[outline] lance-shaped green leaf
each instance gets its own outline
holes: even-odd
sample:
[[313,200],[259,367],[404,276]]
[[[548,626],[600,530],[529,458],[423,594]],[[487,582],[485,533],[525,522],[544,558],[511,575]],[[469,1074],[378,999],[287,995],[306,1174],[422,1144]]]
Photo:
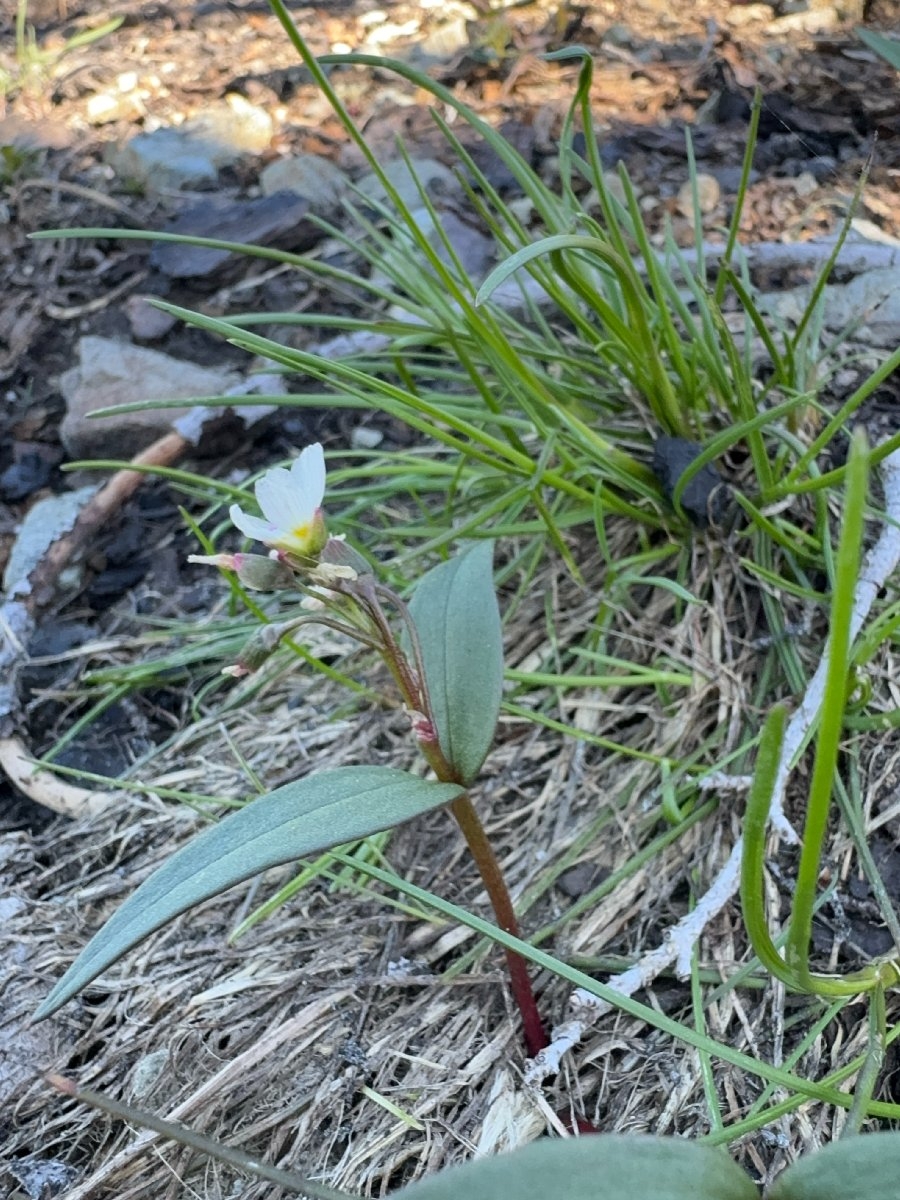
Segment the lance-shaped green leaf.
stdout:
[[861,40],[884,59],[891,66],[900,72],[900,46],[896,41],[876,32],[862,28],[856,28],[855,33]]
[[799,1160],[779,1176],[770,1191],[770,1200],[896,1200],[900,1192],[900,1133],[884,1132],[850,1137],[831,1144]]
[[463,783],[470,784],[475,778],[493,742],[501,700],[503,673],[502,630],[492,571],[492,543],[484,541],[468,551],[432,569],[419,581],[409,606],[421,645],[425,672],[439,743],[445,758]]
[[266,869],[399,825],[419,814],[450,803],[464,790],[459,785],[423,780],[397,769],[362,765],[318,773],[283,786],[259,798],[199,834],[142,883],[92,939],[40,1007],[35,1017],[47,1017],[148,935],[197,904]]
[[471,1162],[417,1182],[399,1193],[406,1200],[502,1200],[508,1196],[519,1200],[720,1200],[759,1200],[759,1192],[748,1176],[723,1151],[685,1140],[644,1136],[602,1135],[562,1140],[543,1139],[513,1153]]

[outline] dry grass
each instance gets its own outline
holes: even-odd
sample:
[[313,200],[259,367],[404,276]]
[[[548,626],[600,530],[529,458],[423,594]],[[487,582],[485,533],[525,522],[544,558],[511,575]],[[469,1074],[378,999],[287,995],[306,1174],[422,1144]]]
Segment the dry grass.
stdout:
[[[68,1198],[277,1197],[271,1186],[237,1181],[232,1172],[54,1095],[35,1073],[48,1068],[70,1072],[82,1083],[183,1122],[278,1165],[300,1170],[365,1195],[378,1195],[455,1160],[520,1144],[582,1116],[604,1130],[702,1135],[710,1128],[699,1055],[619,1013],[607,1016],[540,1096],[519,1086],[523,1056],[498,954],[477,957],[455,978],[441,978],[476,943],[473,933],[409,915],[368,888],[332,891],[320,880],[233,947],[226,940],[237,919],[292,875],[283,869],[203,906],[155,936],[49,1022],[30,1029],[27,1016],[110,910],[205,819],[187,808],[124,792],[112,809],[89,821],[54,824],[40,836],[13,835],[4,842],[5,916],[0,938],[7,974],[0,1039],[4,1163],[32,1155],[73,1165]],[[760,664],[758,594],[743,578],[727,545],[697,537],[687,585],[706,600],[675,621],[672,593],[650,587],[620,604],[615,623],[620,653],[638,663],[665,657],[693,670],[694,688],[666,710],[654,693],[609,689],[563,696],[552,716],[645,753],[689,755],[715,733],[718,754],[735,746]],[[575,861],[600,877],[618,868],[658,830],[658,767],[507,715],[478,798],[516,896]],[[371,760],[405,766],[411,761],[402,716],[386,706],[347,716],[345,694],[323,679],[315,688],[315,705],[291,706],[296,677],[275,670],[252,706],[216,713],[184,733],[152,764],[154,784],[234,798],[252,793],[245,766],[271,787],[312,769]],[[550,948],[561,957],[638,954],[653,946],[720,866],[738,833],[738,811],[726,797],[717,811],[556,933]],[[600,561],[585,568],[589,591],[550,567],[517,609],[506,635],[512,667],[553,660],[548,628],[560,647],[576,643],[595,617],[604,574]],[[484,914],[486,907],[462,840],[439,812],[395,833],[387,851],[392,868],[417,884]],[[720,991],[705,1013],[712,1036],[771,1061],[782,1061],[807,1023],[796,1024],[797,1005],[778,988]],[[831,1136],[834,1112],[813,1106],[742,1145],[746,1165],[768,1178],[799,1150]],[[801,1068],[813,1078],[859,1054],[866,1029],[850,1017],[817,1041]],[[730,907],[703,941],[699,959],[727,978],[747,953],[738,913]],[[759,1093],[760,1082],[732,1067],[715,1064],[716,1086],[726,1121],[739,1118]],[[691,1025],[689,984],[662,978],[648,1002]],[[530,933],[563,916],[573,899],[549,886],[523,918]],[[873,820],[894,801],[895,751],[889,761],[872,757]],[[543,1008],[553,1022],[567,1018],[568,984],[544,976],[538,980]],[[601,830],[575,855],[565,853],[593,828]]]

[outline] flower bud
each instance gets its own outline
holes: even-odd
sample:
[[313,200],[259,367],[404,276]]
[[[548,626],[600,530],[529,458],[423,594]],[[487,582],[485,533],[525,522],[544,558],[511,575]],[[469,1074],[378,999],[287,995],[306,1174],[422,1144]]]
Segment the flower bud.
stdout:
[[293,575],[288,565],[280,559],[259,555],[237,553],[239,554],[219,554],[211,556],[189,555],[188,562],[210,565],[235,572],[241,583],[252,590],[273,591],[288,587],[293,583]]
[[346,580],[354,580],[358,578],[357,572],[351,567],[346,565],[325,563],[320,561],[316,566],[309,571],[309,577],[317,585],[321,585],[325,590]]
[[280,640],[287,630],[284,624],[269,624],[263,626],[254,633],[244,646],[238,658],[237,663],[224,669],[222,673],[238,677],[254,672],[268,659],[277,647]]
[[319,560],[320,567],[326,565],[351,568],[355,577],[372,573],[372,569],[367,560],[353,547],[345,541],[343,536],[330,536],[322,548]]
[[438,741],[437,733],[431,720],[422,713],[408,708],[407,713],[410,719],[412,730],[418,742],[427,745],[436,745]]
[[241,583],[250,589],[268,592],[290,587],[294,581],[293,573],[285,562],[265,556],[249,554],[234,555],[236,562],[235,570]]
[[239,556],[230,554],[218,554],[209,556],[190,554],[187,559],[187,562],[195,564],[211,565],[226,570],[237,570],[236,562]]

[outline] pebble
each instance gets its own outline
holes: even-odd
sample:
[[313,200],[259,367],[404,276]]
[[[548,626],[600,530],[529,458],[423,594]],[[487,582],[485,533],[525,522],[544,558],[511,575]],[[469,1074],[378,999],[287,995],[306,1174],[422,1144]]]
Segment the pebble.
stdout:
[[134,339],[139,342],[147,342],[156,340],[166,335],[177,323],[176,317],[154,306],[150,302],[153,297],[135,293],[128,297],[123,306]]
[[281,191],[288,191],[307,200],[311,211],[333,217],[340,208],[341,200],[350,191],[350,183],[345,173],[328,159],[311,154],[301,155],[279,159],[266,166],[260,174],[259,181],[263,195],[268,196]]
[[[721,189],[718,180],[712,175],[704,173],[698,173],[696,179],[699,207],[701,215],[708,215],[716,209],[721,196]],[[677,205],[679,210],[686,218],[691,219],[694,213],[693,189],[691,180],[687,180],[679,189],[677,197]]]

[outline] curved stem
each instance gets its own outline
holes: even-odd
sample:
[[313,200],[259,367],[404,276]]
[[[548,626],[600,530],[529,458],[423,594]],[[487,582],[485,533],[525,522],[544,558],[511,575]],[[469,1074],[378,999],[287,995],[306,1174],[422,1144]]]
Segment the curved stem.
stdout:
[[[482,878],[500,928],[516,937],[521,937],[513,905],[503,874],[479,817],[467,793],[454,800],[449,807],[465,838]],[[522,1018],[525,1043],[529,1056],[534,1057],[548,1045],[548,1039],[538,1010],[525,959],[508,948],[505,952],[513,995]]]

